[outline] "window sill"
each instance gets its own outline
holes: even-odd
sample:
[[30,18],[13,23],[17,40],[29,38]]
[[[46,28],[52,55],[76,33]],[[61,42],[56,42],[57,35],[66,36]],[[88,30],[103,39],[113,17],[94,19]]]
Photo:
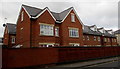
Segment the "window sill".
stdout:
[[72,38],[80,38],[78,37],[69,37]]
[[47,37],[53,37],[55,35],[41,35],[41,34],[38,36],[47,36],[45,37],[49,36]]
[[58,37],[60,36],[56,36],[54,37]]

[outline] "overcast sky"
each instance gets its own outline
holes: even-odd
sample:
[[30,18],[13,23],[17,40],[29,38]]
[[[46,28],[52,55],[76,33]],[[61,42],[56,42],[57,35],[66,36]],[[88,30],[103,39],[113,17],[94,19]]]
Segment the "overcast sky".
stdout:
[[[60,12],[70,7],[74,7],[74,8],[76,11],[78,15],[81,19],[83,23],[83,24],[88,25],[94,25],[94,24],[98,26],[96,27],[103,27],[108,30],[109,29],[113,29],[114,31],[118,29],[118,1],[120,0],[67,0],[69,1],[65,0],[44,0],[46,1],[42,0],[23,0],[25,1],[21,0],[0,0],[0,37],[3,36],[4,29],[2,25],[5,23],[12,23],[16,24],[16,23],[21,6],[23,4],[39,8],[43,9],[43,8],[47,7],[52,11],[56,12]],[[6,17],[7,19],[7,20],[5,19]]]

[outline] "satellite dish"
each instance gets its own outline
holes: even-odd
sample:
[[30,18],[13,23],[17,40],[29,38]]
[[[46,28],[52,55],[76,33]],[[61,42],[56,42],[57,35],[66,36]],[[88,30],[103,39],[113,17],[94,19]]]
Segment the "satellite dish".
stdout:
[[3,27],[7,26],[5,25],[7,24],[3,24]]

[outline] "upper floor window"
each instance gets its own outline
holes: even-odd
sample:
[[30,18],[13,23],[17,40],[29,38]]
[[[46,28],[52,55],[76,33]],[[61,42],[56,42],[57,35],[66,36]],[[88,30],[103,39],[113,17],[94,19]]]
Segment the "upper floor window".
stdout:
[[83,34],[83,40],[85,40],[85,36]]
[[41,35],[53,36],[54,35],[53,30],[53,25],[41,24],[40,25],[40,35]]
[[116,38],[115,40],[114,38],[114,42],[117,42]]
[[23,21],[24,17],[24,11],[22,11],[21,14],[21,21]]
[[77,27],[76,29],[74,28],[70,28],[69,31],[69,37],[79,37],[79,33]]
[[98,41],[100,41],[100,37],[98,37]]
[[12,43],[15,43],[15,37],[12,37]]
[[96,41],[96,36],[94,36],[94,41]]
[[89,36],[87,36],[87,40],[89,40]]
[[71,21],[74,22],[75,22],[75,14],[73,13],[71,13]]
[[110,42],[110,39],[108,37],[108,42]]
[[59,36],[59,27],[56,27],[55,30],[55,36]]
[[107,40],[105,37],[104,39],[105,43]]

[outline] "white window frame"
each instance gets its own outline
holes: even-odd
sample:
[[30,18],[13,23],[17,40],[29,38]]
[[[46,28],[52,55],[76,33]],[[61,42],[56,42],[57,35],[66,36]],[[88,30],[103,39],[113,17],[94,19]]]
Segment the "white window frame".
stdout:
[[57,36],[58,38],[59,34],[59,27],[55,27],[55,36]]
[[[53,47],[55,43],[39,43],[39,45],[44,45],[43,46],[44,47],[49,47],[49,45],[53,45],[51,46]],[[40,47],[42,47],[40,46],[38,46]],[[47,46],[44,46],[45,45]]]
[[[79,37],[79,29],[77,28],[69,28],[69,37]],[[73,31],[74,31],[75,32],[73,32]],[[73,34],[74,33],[74,36]]]
[[104,38],[104,41],[107,42],[107,38]]
[[100,36],[98,36],[98,41],[100,41]]
[[108,37],[108,42],[110,42],[110,39]]
[[85,40],[85,36],[83,34],[83,40]]
[[71,22],[75,22],[75,14],[73,13],[71,13]]
[[90,40],[89,37],[90,36],[87,36],[87,40]]
[[12,37],[12,44],[16,43],[15,42],[15,37]]
[[22,11],[21,14],[21,21],[25,20],[24,19],[24,11]]
[[69,43],[70,46],[80,46],[80,43]]
[[96,36],[94,36],[94,41],[96,41]]
[[[40,26],[40,35],[47,36],[54,36],[54,25],[49,24],[45,24],[41,23]],[[43,32],[43,33],[42,34],[42,32]]]

